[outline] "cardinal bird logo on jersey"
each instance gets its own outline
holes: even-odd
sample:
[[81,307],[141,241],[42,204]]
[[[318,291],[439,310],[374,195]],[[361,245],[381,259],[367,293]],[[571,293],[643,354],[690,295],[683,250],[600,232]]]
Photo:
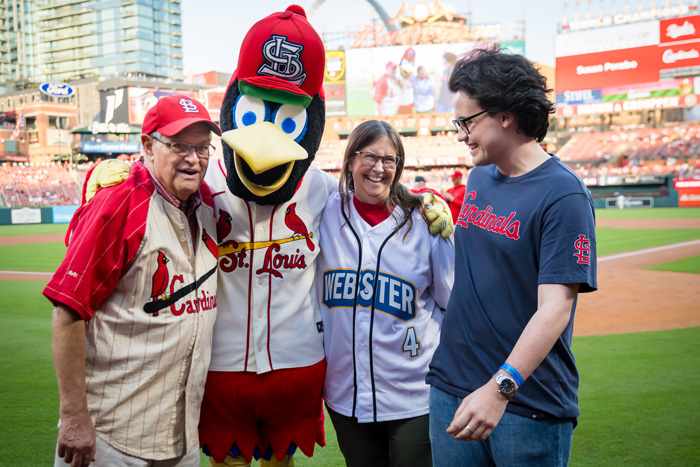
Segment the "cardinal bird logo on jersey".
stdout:
[[216,243],[209,235],[206,231],[206,229],[203,229],[202,235],[202,239],[205,244],[209,250],[214,256],[216,258],[218,258],[218,247]]
[[[159,251],[157,261],[158,265],[152,279],[152,291],[151,296],[154,301],[166,292],[169,281],[169,272],[167,268],[167,264],[169,260],[163,252]],[[161,298],[168,298],[165,296]]]
[[314,243],[310,239],[309,234],[307,228],[305,224],[298,216],[295,211],[296,203],[291,203],[287,208],[285,212],[285,224],[288,228],[294,232],[295,236],[301,236],[305,237],[307,245],[310,251],[314,251],[315,247]]
[[231,230],[232,226],[232,219],[231,215],[227,212],[219,208],[219,218],[217,222],[217,235],[219,240],[220,238],[220,243],[223,243],[223,240],[227,237]]

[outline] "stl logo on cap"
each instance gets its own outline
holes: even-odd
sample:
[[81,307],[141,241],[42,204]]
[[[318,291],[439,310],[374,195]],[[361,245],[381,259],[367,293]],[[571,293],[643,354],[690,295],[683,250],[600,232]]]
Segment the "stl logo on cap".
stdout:
[[183,98],[179,99],[179,103],[183,108],[186,113],[199,113],[199,110],[196,105],[190,100]]
[[267,41],[263,44],[263,58],[272,64],[272,67],[266,63],[260,66],[256,73],[263,75],[267,75],[281,78],[293,83],[298,86],[302,85],[307,76],[300,58],[301,52],[305,49],[303,45],[289,41],[286,36],[278,35],[272,35],[271,39]]

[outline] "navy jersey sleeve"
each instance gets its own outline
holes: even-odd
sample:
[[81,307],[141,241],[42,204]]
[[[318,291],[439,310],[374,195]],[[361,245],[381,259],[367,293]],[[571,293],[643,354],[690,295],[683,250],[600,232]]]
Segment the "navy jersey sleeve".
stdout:
[[595,225],[594,211],[589,197],[582,193],[574,193],[563,197],[550,206],[543,218],[538,284],[580,284],[579,292],[589,292],[597,289],[597,267]]

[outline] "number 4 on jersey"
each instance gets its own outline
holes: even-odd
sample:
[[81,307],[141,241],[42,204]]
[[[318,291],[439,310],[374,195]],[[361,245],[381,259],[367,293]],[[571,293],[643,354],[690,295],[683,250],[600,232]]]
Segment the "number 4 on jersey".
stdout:
[[421,345],[416,333],[415,327],[411,326],[406,329],[406,333],[403,341],[402,350],[405,354],[407,351],[412,359],[418,356],[421,349]]

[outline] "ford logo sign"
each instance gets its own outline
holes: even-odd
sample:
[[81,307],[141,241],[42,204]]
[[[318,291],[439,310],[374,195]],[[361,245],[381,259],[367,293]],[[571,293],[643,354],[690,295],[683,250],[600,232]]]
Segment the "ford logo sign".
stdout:
[[55,97],[59,97],[63,98],[71,96],[75,91],[71,86],[66,83],[62,82],[53,81],[42,83],[39,87],[39,91],[44,94],[50,96]]

